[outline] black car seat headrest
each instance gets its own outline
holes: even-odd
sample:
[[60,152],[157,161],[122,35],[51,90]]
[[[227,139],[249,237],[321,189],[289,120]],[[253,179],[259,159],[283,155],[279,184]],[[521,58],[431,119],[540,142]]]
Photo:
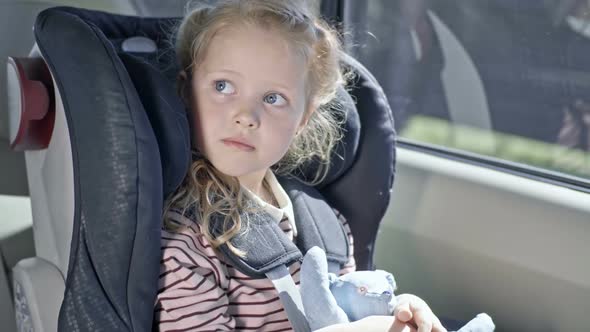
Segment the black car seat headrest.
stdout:
[[125,53],[119,53],[120,58],[125,66],[148,116],[157,139],[161,158],[164,193],[165,197],[170,194],[181,184],[190,163],[191,156],[189,124],[183,104],[177,95],[173,84],[156,68],[142,58]]
[[[74,167],[74,223],[65,293],[59,323],[60,330],[95,321],[92,317],[100,317],[101,327],[107,330],[146,330],[150,327],[158,275],[160,251],[159,241],[163,198],[177,187],[187,171],[191,160],[189,126],[184,105],[176,94],[174,79],[178,71],[170,41],[172,28],[180,22],[178,18],[146,18],[125,16],[65,7],[56,7],[42,12],[35,23],[35,37],[40,50],[53,76],[62,99],[70,136]],[[388,204],[394,175],[395,139],[392,116],[385,95],[372,75],[353,59],[347,58],[342,61],[358,75],[350,91],[339,91],[340,101],[347,113],[344,139],[334,152],[332,169],[324,181],[317,186],[328,202],[345,216],[355,238],[355,258],[360,269],[372,268],[372,255],[379,224]],[[315,166],[303,170],[303,177]]]

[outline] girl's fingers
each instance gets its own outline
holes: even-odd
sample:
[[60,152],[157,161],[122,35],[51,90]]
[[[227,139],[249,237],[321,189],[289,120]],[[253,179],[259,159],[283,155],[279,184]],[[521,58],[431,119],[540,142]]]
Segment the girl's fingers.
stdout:
[[430,314],[432,318],[432,331],[435,332],[447,332],[446,327],[445,329],[438,317],[431,312],[433,311],[430,311]]
[[418,332],[413,327],[397,319],[395,319],[388,332]]
[[433,324],[433,332],[447,332],[447,331],[443,326],[442,324],[438,318],[436,318],[435,322]]
[[411,306],[412,313],[414,318],[414,323],[416,324],[418,332],[448,332],[442,325],[437,317],[432,313],[428,307],[418,306]]
[[406,322],[410,321],[413,317],[412,311],[410,309],[410,304],[408,303],[401,303],[396,306],[394,310],[394,316],[400,321],[405,323]]
[[433,331],[433,323],[431,315],[429,315],[429,312],[420,306],[412,306],[414,322],[417,327],[417,332],[429,332]]
[[431,332],[433,331],[431,322],[427,320],[423,320],[416,322],[418,327],[418,328],[417,332]]

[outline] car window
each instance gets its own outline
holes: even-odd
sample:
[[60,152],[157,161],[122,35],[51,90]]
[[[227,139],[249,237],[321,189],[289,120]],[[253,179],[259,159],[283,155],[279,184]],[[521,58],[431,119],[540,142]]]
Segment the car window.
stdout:
[[384,88],[393,110],[400,143],[477,157],[497,164],[554,175],[566,180],[574,180],[587,187],[590,182],[590,16],[588,1],[565,1],[555,0],[533,1],[493,0],[466,1],[456,0],[403,0],[397,1],[377,0],[354,3],[358,8],[347,10],[345,19],[349,51],[362,61],[375,75]]

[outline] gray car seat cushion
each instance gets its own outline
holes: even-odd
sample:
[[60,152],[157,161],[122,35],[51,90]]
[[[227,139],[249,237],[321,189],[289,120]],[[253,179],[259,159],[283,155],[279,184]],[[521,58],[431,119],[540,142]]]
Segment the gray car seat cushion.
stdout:
[[[146,113],[129,77],[114,48],[104,35],[110,31],[85,22],[76,15],[58,8],[44,11],[39,16],[35,25],[35,34],[39,48],[52,72],[61,95],[70,133],[73,160],[75,203],[72,240],[64,300],[60,311],[59,330],[83,329],[92,331],[94,322],[101,321],[105,330],[130,330],[145,331],[151,328],[159,266],[158,265],[161,216],[163,201],[162,170],[158,144]],[[123,31],[124,26],[109,21],[112,31]]]
[[141,57],[125,53],[119,54],[134,84],[157,138],[161,157],[164,192],[165,197],[170,194],[181,184],[191,162],[190,143],[190,133],[188,121],[184,106],[174,88],[174,83],[170,81],[158,69]]

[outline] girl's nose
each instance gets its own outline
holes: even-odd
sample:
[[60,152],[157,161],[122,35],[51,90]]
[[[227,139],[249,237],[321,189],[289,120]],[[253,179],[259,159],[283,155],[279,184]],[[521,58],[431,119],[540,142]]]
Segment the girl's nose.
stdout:
[[255,129],[259,127],[260,123],[260,119],[258,110],[252,108],[243,110],[236,114],[234,118],[234,123],[240,126],[250,129]]

